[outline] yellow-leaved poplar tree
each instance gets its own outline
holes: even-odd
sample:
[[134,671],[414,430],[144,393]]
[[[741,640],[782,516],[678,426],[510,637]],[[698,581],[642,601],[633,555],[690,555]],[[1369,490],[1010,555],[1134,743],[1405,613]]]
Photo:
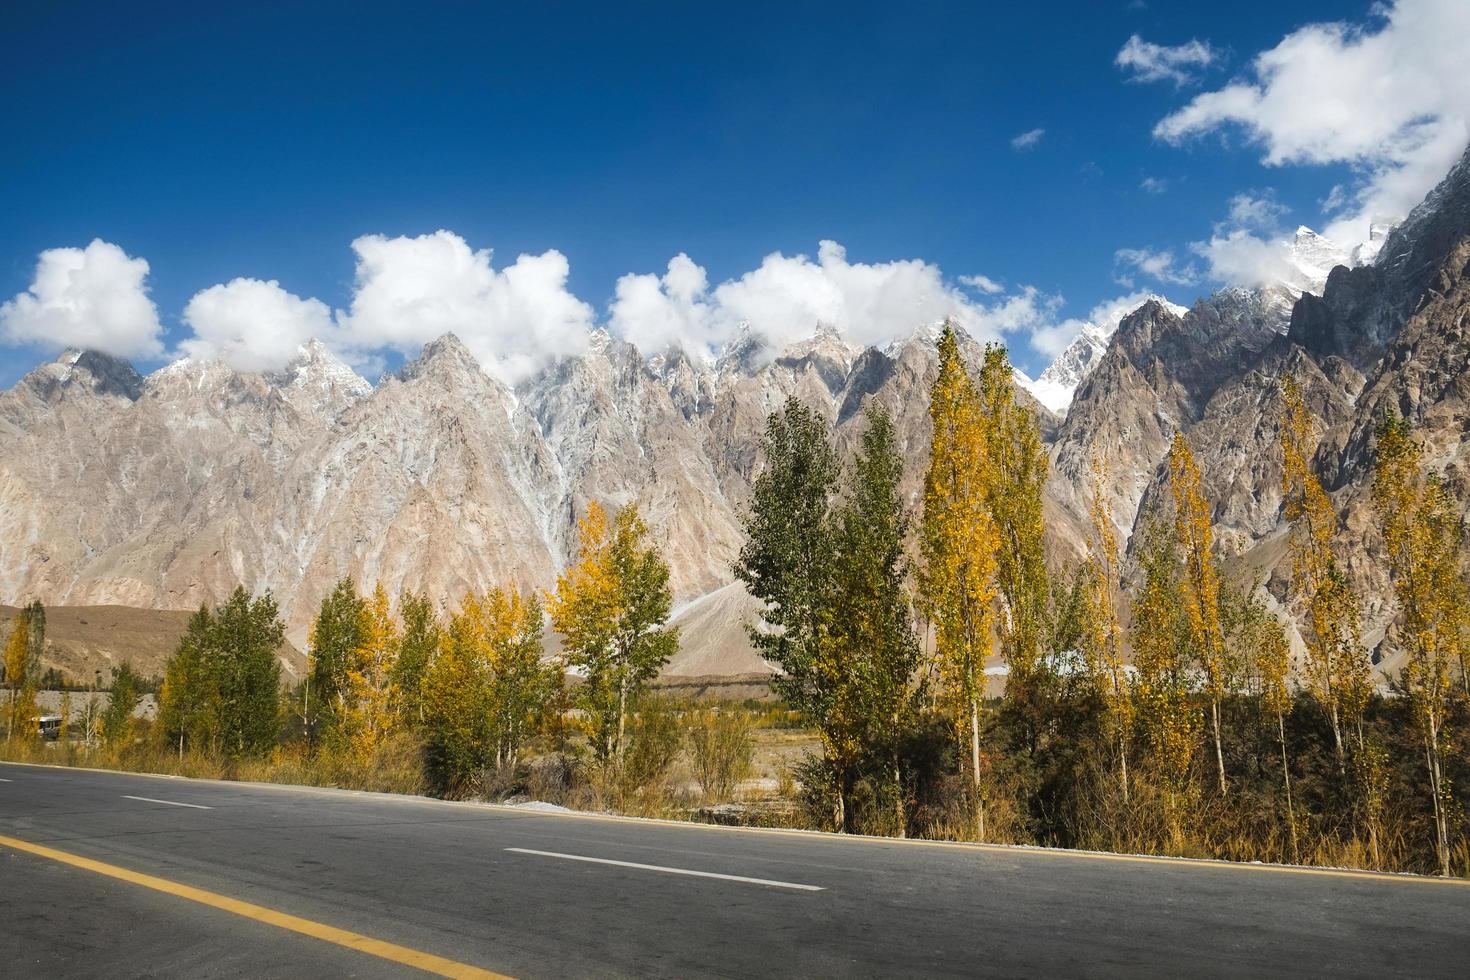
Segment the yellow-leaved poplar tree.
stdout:
[[1093,528],[1092,553],[1089,558],[1086,603],[1087,616],[1082,625],[1082,641],[1090,675],[1095,679],[1106,706],[1106,725],[1116,757],[1120,789],[1125,805],[1130,799],[1129,762],[1136,718],[1131,681],[1126,670],[1120,632],[1117,601],[1120,589],[1120,568],[1117,536],[1107,494],[1110,478],[1107,455],[1099,454],[1093,458],[1091,466],[1088,507]]
[[346,705],[343,728],[353,752],[361,758],[368,758],[381,746],[399,721],[398,691],[393,679],[399,650],[399,633],[385,588],[378,583],[372,596],[362,607],[357,646],[350,652],[346,675]]
[[622,507],[610,523],[602,507],[593,501],[579,525],[577,560],[559,576],[556,591],[547,596],[552,625],[562,635],[568,663],[584,671],[585,681],[576,692],[593,725],[594,747],[603,762],[622,763],[629,703],[678,649],[678,629],[664,626],[672,607],[668,567],[657,547],[648,542],[649,530],[633,503]]
[[1221,725],[1221,705],[1231,682],[1231,665],[1221,626],[1218,604],[1220,582],[1217,560],[1214,554],[1211,510],[1202,489],[1200,472],[1192,451],[1181,433],[1176,433],[1169,454],[1170,482],[1174,505],[1175,538],[1183,568],[1180,584],[1189,642],[1203,676],[1209,705],[1219,791],[1223,796],[1227,791]]
[[1183,838],[1182,824],[1193,800],[1191,773],[1200,734],[1199,717],[1191,693],[1191,667],[1187,653],[1191,626],[1183,610],[1182,593],[1175,542],[1163,526],[1151,525],[1143,530],[1143,542],[1138,554],[1143,576],[1142,588],[1133,596],[1130,638],[1136,673],[1133,690],[1142,730],[1146,734],[1150,769],[1163,788],[1165,816],[1175,847]]
[[1422,452],[1406,421],[1391,415],[1377,429],[1373,498],[1387,557],[1397,608],[1390,637],[1406,655],[1400,680],[1423,741],[1434,815],[1436,856],[1441,874],[1450,874],[1450,813],[1453,803],[1444,770],[1443,748],[1445,724],[1452,686],[1451,667],[1470,640],[1470,599],[1462,572],[1465,528],[1457,507],[1441,478],[1423,473]]
[[1338,517],[1310,463],[1316,449],[1312,423],[1300,386],[1292,377],[1282,379],[1283,415],[1281,426],[1283,458],[1282,489],[1285,518],[1292,524],[1290,543],[1293,591],[1305,604],[1306,677],[1316,698],[1329,717],[1340,775],[1346,773],[1343,726],[1359,719],[1369,691],[1369,665],[1359,637],[1358,600],[1347,581],[1333,547]]
[[980,747],[980,717],[985,688],[984,662],[992,647],[998,538],[986,501],[991,477],[978,394],[961,358],[956,331],[947,323],[938,342],[939,370],[931,392],[932,449],[924,483],[924,509],[921,530],[922,572],[920,582],[921,603],[935,631],[935,650],[946,703],[958,729],[968,734],[977,840],[985,838],[985,816]]
[[1045,669],[1044,645],[1049,619],[1050,589],[1044,553],[1043,492],[1048,476],[1048,457],[1034,412],[1016,399],[1014,372],[1004,346],[992,343],[986,347],[978,388],[981,421],[988,460],[986,503],[997,537],[996,587],[1001,606],[996,626],[1000,648],[1008,667],[1007,698],[1034,699],[1039,672]]
[[[38,602],[25,607],[15,618],[5,652],[5,679],[9,692],[7,719],[7,738],[35,735],[39,713],[36,702],[36,676],[39,666],[40,645],[35,641],[38,633],[44,637],[44,613]],[[38,612],[41,617],[38,631],[36,619]]]

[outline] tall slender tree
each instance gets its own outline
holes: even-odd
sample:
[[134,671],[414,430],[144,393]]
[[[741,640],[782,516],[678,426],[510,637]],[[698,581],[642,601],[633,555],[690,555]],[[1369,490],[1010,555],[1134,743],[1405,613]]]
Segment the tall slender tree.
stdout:
[[181,758],[188,747],[199,749],[214,744],[218,728],[217,711],[219,707],[213,658],[213,615],[207,607],[202,606],[190,619],[176,650],[166,664],[163,684],[160,692],[156,730],[168,744],[175,746]]
[[678,629],[665,626],[672,606],[668,566],[657,546],[648,541],[649,532],[634,503],[619,509],[610,529],[604,510],[594,502],[579,525],[578,561],[559,577],[556,592],[548,597],[553,627],[562,634],[569,663],[584,670],[587,680],[578,691],[596,728],[596,748],[603,761],[622,763],[628,707],[634,696],[656,676],[678,648]]
[[1089,673],[1097,680],[1107,712],[1106,723],[1117,761],[1120,791],[1125,805],[1130,801],[1129,761],[1132,750],[1136,713],[1131,680],[1127,672],[1120,632],[1117,599],[1120,594],[1121,573],[1117,537],[1107,493],[1110,482],[1107,455],[1098,455],[1092,460],[1088,504],[1093,531],[1092,552],[1088,562],[1087,616],[1082,626],[1082,641],[1088,660]]
[[361,645],[365,614],[365,604],[351,578],[342,578],[323,599],[309,636],[309,666],[307,682],[303,687],[303,715],[309,739],[314,743],[323,738],[331,740],[339,736],[346,710],[349,691],[348,673],[354,651]]
[[36,697],[41,669],[41,660],[45,647],[46,615],[44,606],[38,599],[25,606],[15,619],[10,639],[7,644],[4,664],[6,681],[10,691],[8,718],[8,737],[13,738],[16,734],[35,735],[39,714]]
[[1470,599],[1462,573],[1465,529],[1457,507],[1440,477],[1423,472],[1422,451],[1405,420],[1390,415],[1377,427],[1373,498],[1394,588],[1397,610],[1392,631],[1393,639],[1406,655],[1400,681],[1422,736],[1434,817],[1436,858],[1441,874],[1450,874],[1450,788],[1444,772],[1443,739],[1451,687],[1451,664],[1470,638],[1466,617]]
[[938,341],[939,371],[931,391],[930,413],[933,431],[931,454],[926,473],[921,537],[922,567],[919,589],[924,609],[935,630],[935,651],[943,681],[945,702],[959,730],[968,734],[976,838],[985,839],[985,815],[980,746],[981,708],[985,693],[985,660],[991,649],[996,585],[998,534],[987,504],[992,476],[979,395],[963,363],[955,330],[947,323]]
[[1331,725],[1339,772],[1346,776],[1343,724],[1358,714],[1367,689],[1368,662],[1359,638],[1358,602],[1338,561],[1333,542],[1337,527],[1336,512],[1310,464],[1316,449],[1311,418],[1299,385],[1289,376],[1282,379],[1283,415],[1281,426],[1283,459],[1282,485],[1284,513],[1291,526],[1292,589],[1305,605],[1306,617],[1303,633],[1307,657],[1307,678]]
[[768,417],[761,447],[762,470],[755,481],[745,522],[747,538],[733,571],[760,604],[760,622],[748,628],[751,642],[766,660],[780,669],[772,684],[777,693],[820,734],[825,764],[835,787],[833,823],[839,830],[848,827],[848,785],[860,749],[843,689],[849,672],[836,636],[838,613],[835,607],[839,521],[833,510],[841,472],[826,420],[794,397]]
[[398,723],[401,704],[395,679],[401,639],[385,588],[378,584],[369,600],[361,605],[361,621],[357,631],[359,639],[348,658],[341,722],[348,746],[359,758],[368,759],[380,747]]
[[1204,679],[1208,701],[1219,792],[1223,796],[1227,791],[1221,724],[1221,704],[1228,691],[1232,678],[1232,666],[1222,633],[1218,605],[1220,582],[1217,560],[1213,550],[1211,509],[1202,489],[1200,472],[1191,449],[1181,433],[1176,433],[1169,454],[1170,482],[1174,504],[1174,527],[1179,556],[1184,566],[1180,581],[1189,641]]
[[491,688],[491,730],[496,743],[494,753],[497,766],[515,766],[527,732],[546,711],[559,679],[559,668],[554,664],[543,663],[543,609],[534,594],[523,594],[517,587],[493,589],[478,603],[487,642],[487,662]]
[[903,465],[891,419],[883,409],[869,406],[860,450],[849,471],[843,500],[836,512],[835,612],[833,639],[847,668],[838,686],[843,715],[847,716],[857,744],[857,768],[885,773],[892,782],[895,824],[900,836],[905,828],[904,793],[900,755],[905,738],[912,729],[917,692],[914,682],[920,651],[913,627],[904,548],[908,522],[900,491]]
[[1191,625],[1183,610],[1181,578],[1176,543],[1164,527],[1150,524],[1142,532],[1142,543],[1137,552],[1143,580],[1132,606],[1131,645],[1137,674],[1134,688],[1140,719],[1148,741],[1150,767],[1164,787],[1166,816],[1172,837],[1177,841],[1182,838],[1184,816],[1192,799],[1190,776],[1198,744],[1201,723],[1191,693],[1191,663],[1188,655]]
[[398,657],[394,667],[393,681],[399,692],[405,718],[416,724],[424,720],[421,690],[424,674],[439,644],[440,626],[433,604],[427,594],[405,592],[399,599],[399,614],[402,626]]
[[986,481],[985,500],[997,538],[995,579],[1000,609],[996,626],[1001,651],[1008,665],[1007,694],[1012,697],[1028,698],[1046,666],[1043,647],[1047,633],[1051,593],[1044,553],[1043,492],[1048,476],[1048,458],[1035,413],[1016,399],[1014,373],[1003,345],[987,345],[979,382],[980,416],[990,478]]

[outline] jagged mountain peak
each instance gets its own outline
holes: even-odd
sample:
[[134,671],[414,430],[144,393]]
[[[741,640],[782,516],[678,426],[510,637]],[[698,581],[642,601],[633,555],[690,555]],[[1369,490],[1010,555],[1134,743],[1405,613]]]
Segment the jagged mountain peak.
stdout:
[[145,381],[127,360],[94,350],[67,349],[53,361],[41,364],[22,379],[17,388],[26,388],[44,400],[49,400],[74,390],[94,395],[122,397],[135,402],[141,395]]
[[1460,240],[1470,233],[1470,145],[1447,174],[1426,197],[1404,220],[1387,233],[1374,264],[1392,280],[1397,280],[1405,285],[1427,279],[1432,274],[1440,259]]
[[1076,337],[1059,353],[1038,378],[1024,386],[1050,411],[1064,416],[1079,385],[1097,365],[1107,350],[1108,343],[1124,317],[1141,309],[1149,303],[1154,303],[1176,316],[1182,316],[1188,310],[1157,294],[1149,294],[1142,302],[1132,308],[1118,307],[1094,312],[1093,317],[1083,323]]
[[748,321],[742,321],[733,337],[723,346],[716,359],[715,370],[717,375],[724,377],[753,374],[764,362],[770,346],[764,335],[756,331]]
[[447,332],[425,345],[418,357],[404,364],[398,374],[399,381],[408,382],[430,376],[446,377],[450,375],[477,376],[489,382],[490,378],[484,371],[479,361],[454,332]]
[[371,392],[372,386],[322,342],[314,338],[301,345],[297,353],[280,372],[275,373],[274,377],[284,384],[302,387],[311,385],[337,388],[359,397],[364,397]]

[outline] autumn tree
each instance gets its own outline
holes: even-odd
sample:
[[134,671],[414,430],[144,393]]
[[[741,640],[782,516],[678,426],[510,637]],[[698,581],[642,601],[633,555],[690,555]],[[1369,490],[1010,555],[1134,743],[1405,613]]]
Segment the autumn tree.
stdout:
[[1281,425],[1283,460],[1282,483],[1284,515],[1291,524],[1290,547],[1293,591],[1305,606],[1306,676],[1314,695],[1329,717],[1340,774],[1346,772],[1343,733],[1344,723],[1359,716],[1367,695],[1369,666],[1359,639],[1358,603],[1332,547],[1337,525],[1335,509],[1310,465],[1315,449],[1311,419],[1299,385],[1290,376],[1281,380],[1284,407]]
[[1000,605],[996,626],[1001,652],[1008,664],[1007,697],[1029,697],[1045,666],[1044,647],[1051,596],[1043,544],[1043,491],[1048,477],[1048,458],[1035,413],[1016,399],[1014,373],[1004,345],[987,345],[979,382],[980,416],[989,475],[984,496],[997,537],[995,583]]
[[1463,654],[1470,637],[1470,595],[1461,576],[1465,530],[1456,503],[1440,476],[1423,473],[1422,452],[1406,421],[1391,415],[1377,427],[1373,500],[1385,549],[1397,607],[1390,637],[1405,655],[1400,682],[1423,739],[1434,816],[1436,855],[1441,874],[1450,874],[1450,812],[1452,801],[1443,760],[1444,728],[1452,684],[1451,663]]
[[513,587],[492,589],[479,604],[487,642],[492,714],[491,722],[497,765],[515,765],[526,736],[547,709],[562,678],[558,664],[543,662],[544,609],[534,593],[524,593]]
[[439,645],[424,671],[421,687],[425,737],[431,770],[441,784],[452,791],[468,785],[475,775],[492,767],[515,766],[525,735],[547,710],[560,679],[559,667],[542,661],[543,613],[537,599],[512,586],[492,589],[482,596],[466,594],[459,611],[451,614],[448,628],[441,631]]
[[633,503],[620,508],[610,527],[605,511],[594,501],[579,524],[577,560],[558,579],[556,592],[548,596],[552,625],[563,637],[568,663],[583,670],[586,678],[578,693],[595,729],[594,747],[602,761],[620,763],[625,739],[628,704],[678,650],[678,629],[665,627],[672,605],[668,566],[656,545],[648,543],[648,529]]
[[1183,610],[1181,577],[1175,541],[1161,525],[1148,525],[1142,532],[1142,543],[1137,552],[1143,582],[1133,600],[1130,639],[1135,670],[1134,694],[1140,721],[1148,743],[1150,767],[1165,789],[1166,818],[1176,842],[1182,834],[1182,820],[1191,799],[1190,773],[1199,739],[1199,718],[1191,694],[1191,665],[1188,653],[1192,625]]
[[1221,704],[1230,687],[1232,664],[1223,637],[1218,606],[1220,582],[1217,560],[1214,554],[1211,510],[1202,490],[1200,472],[1191,449],[1181,433],[1176,433],[1169,454],[1170,484],[1173,498],[1175,539],[1182,566],[1181,595],[1188,632],[1188,643],[1203,676],[1209,707],[1219,791],[1222,796],[1227,792],[1221,725]]
[[1297,822],[1295,812],[1285,720],[1293,705],[1290,686],[1290,648],[1284,625],[1269,611],[1261,600],[1250,591],[1227,587],[1221,593],[1222,621],[1228,645],[1236,651],[1251,694],[1274,722],[1274,732],[1280,753],[1283,798],[1293,862],[1300,861]]
[[1106,455],[1098,455],[1091,464],[1088,507],[1093,533],[1091,553],[1086,566],[1086,614],[1081,631],[1081,642],[1089,673],[1096,681],[1106,707],[1106,725],[1117,763],[1120,790],[1125,805],[1130,799],[1129,763],[1136,721],[1132,684],[1127,672],[1119,625],[1118,600],[1120,593],[1121,571],[1117,535],[1108,498],[1109,466]]
[[938,342],[939,370],[931,391],[930,414],[933,430],[931,454],[925,476],[921,544],[920,596],[926,616],[933,624],[946,705],[959,730],[967,731],[977,840],[985,837],[980,741],[981,702],[985,694],[984,662],[990,651],[996,589],[998,534],[987,503],[992,476],[979,395],[962,361],[955,329],[947,323]]
[[18,734],[28,735],[35,734],[39,713],[36,701],[37,682],[40,671],[40,662],[45,643],[46,620],[44,607],[40,601],[33,601],[20,611],[13,622],[12,631],[5,649],[4,676],[10,694],[7,715],[7,738],[13,738]]
[[398,689],[394,681],[400,646],[400,636],[385,589],[378,583],[371,598],[360,606],[360,623],[357,630],[358,643],[349,653],[342,703],[340,723],[349,748],[360,758],[367,759],[381,746],[398,722],[400,705]]

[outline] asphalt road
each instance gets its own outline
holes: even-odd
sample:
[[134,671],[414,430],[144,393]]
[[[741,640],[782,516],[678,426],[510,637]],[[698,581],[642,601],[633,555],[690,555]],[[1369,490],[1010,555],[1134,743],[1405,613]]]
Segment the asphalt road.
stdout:
[[385,795],[0,765],[0,977],[253,976],[417,976],[407,962],[424,953],[445,974],[473,967],[515,976],[710,976],[1293,977],[1470,976],[1470,885],[1391,876],[1321,873],[1220,864],[739,830],[457,804]]

